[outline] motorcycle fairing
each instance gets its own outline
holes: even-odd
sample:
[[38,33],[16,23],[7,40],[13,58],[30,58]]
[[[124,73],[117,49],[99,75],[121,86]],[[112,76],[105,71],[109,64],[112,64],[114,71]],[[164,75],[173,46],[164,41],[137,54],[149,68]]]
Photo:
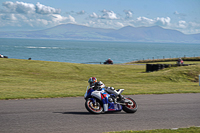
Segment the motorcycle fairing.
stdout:
[[113,103],[110,103],[108,109],[108,111],[117,111],[122,110],[122,105]]
[[100,100],[101,101],[102,101],[104,112],[108,111],[108,97],[111,96],[107,93],[106,93],[104,88],[103,88],[99,91],[93,91],[91,92],[91,96],[92,96]]

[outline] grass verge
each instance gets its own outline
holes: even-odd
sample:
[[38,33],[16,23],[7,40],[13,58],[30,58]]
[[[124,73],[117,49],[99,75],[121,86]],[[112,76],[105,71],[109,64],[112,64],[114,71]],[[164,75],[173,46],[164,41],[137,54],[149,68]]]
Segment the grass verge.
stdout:
[[191,128],[186,128],[172,129],[161,129],[151,130],[137,131],[126,131],[112,132],[108,132],[111,133],[200,133],[200,127],[189,127]]
[[123,88],[126,90],[122,93],[126,95],[143,94],[154,94],[177,93],[200,93],[200,89],[198,81],[198,76],[200,73],[200,65],[185,66],[169,68],[154,72],[146,73],[146,65],[125,65],[121,64],[115,65],[103,65],[66,63],[62,62],[56,62],[40,61],[32,60],[10,59],[0,58],[0,99],[13,99],[36,98],[45,98],[64,97],[79,96],[83,96],[86,88],[88,84],[87,81],[91,76],[95,76],[99,80],[105,83],[106,86],[112,86],[116,88],[116,89]]

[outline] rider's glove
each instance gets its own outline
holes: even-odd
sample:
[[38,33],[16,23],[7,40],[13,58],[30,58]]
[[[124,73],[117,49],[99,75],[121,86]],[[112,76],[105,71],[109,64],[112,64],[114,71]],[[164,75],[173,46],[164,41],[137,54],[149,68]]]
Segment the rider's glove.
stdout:
[[114,87],[110,87],[111,90],[115,90]]

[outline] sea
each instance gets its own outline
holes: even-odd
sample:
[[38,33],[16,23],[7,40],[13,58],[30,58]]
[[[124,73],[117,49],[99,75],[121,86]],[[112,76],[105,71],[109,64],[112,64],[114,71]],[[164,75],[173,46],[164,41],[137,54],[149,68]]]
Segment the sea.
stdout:
[[84,41],[62,40],[35,39],[18,39],[4,38],[0,38],[0,53],[9,58],[18,59],[27,59],[31,58],[33,60],[50,61],[63,62],[76,63],[97,64],[102,63],[109,58],[116,64],[124,63],[133,61],[151,59],[175,58],[182,57],[195,57],[200,56],[200,44],[184,43],[149,43],[143,42],[145,43],[139,42],[119,42],[97,41]]

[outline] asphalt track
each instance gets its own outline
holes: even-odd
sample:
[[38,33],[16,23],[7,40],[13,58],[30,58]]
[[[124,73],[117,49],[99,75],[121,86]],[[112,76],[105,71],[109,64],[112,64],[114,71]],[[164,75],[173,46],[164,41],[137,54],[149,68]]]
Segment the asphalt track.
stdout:
[[125,113],[124,111],[114,113],[110,113],[95,115],[88,113],[84,106],[84,102],[85,102],[83,97],[69,98],[35,99],[21,100],[0,100],[0,133],[99,133],[112,131],[133,130],[158,129],[166,128],[167,129],[171,128],[175,128],[195,126],[200,126],[200,93],[195,94],[175,94],[153,95],[131,95],[130,97],[136,101],[138,105],[138,110],[136,113],[132,114]]

